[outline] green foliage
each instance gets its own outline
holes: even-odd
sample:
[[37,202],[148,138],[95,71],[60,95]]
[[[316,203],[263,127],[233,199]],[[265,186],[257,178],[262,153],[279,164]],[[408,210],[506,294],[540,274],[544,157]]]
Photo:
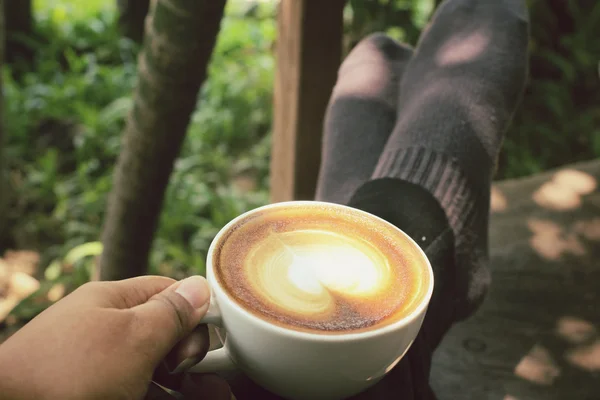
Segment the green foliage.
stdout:
[[527,175],[572,162],[600,157],[600,89],[598,73],[598,55],[600,51],[600,43],[597,39],[600,35],[600,3],[586,0],[549,1],[531,0],[530,5],[532,31],[530,67],[531,73],[530,81],[520,108],[507,135],[500,161],[499,178],[511,178]]
[[80,22],[49,9],[37,13],[36,60],[30,71],[20,72],[18,82],[9,70],[5,68],[5,107],[8,136],[7,151],[13,199],[12,219],[16,244],[20,247],[44,247],[46,261],[62,253],[65,249],[96,238],[104,207],[104,197],[110,186],[110,168],[118,153],[122,122],[107,117],[106,109],[117,98],[130,95],[135,79],[135,49],[132,44],[119,38],[115,30],[109,13],[98,14]]
[[427,22],[435,7],[436,0],[349,0],[345,13],[346,27],[346,44],[348,49],[352,47],[362,38],[373,32],[385,32],[393,38],[400,41],[413,44],[417,41],[420,32]]
[[70,0],[34,0],[34,7],[37,20],[50,18],[56,26],[64,26],[64,24],[69,24],[75,21],[89,21],[90,18],[95,18],[99,12],[103,13],[114,14],[116,10],[116,2],[103,0],[88,0],[84,1]]
[[[38,36],[31,41],[36,50],[35,64],[17,78],[8,67],[4,71],[8,136],[7,151],[12,197],[10,219],[15,247],[39,249],[43,254],[43,265],[51,264],[50,275],[55,274],[61,260],[69,250],[98,239],[125,120],[132,104],[131,96],[136,77],[136,45],[118,35],[114,9],[103,6],[105,2],[56,1],[46,0],[35,3]],[[247,10],[235,5],[229,7],[210,68],[208,81],[203,88],[181,156],[177,162],[167,194],[161,223],[152,257],[154,272],[175,276],[204,271],[204,258],[210,241],[220,226],[241,212],[266,203],[273,63],[271,48],[275,35],[275,23],[272,18],[246,19],[239,17]],[[254,190],[249,191],[236,183],[242,178],[251,180]],[[265,5],[253,12],[271,14],[274,10]],[[75,280],[86,279],[86,273]]]
[[83,21],[54,19],[56,12],[52,16],[41,11],[36,15],[38,19],[35,63],[29,71],[21,71],[18,82],[9,69],[5,69],[5,108],[7,132],[7,154],[13,198],[11,214],[16,245],[20,247],[44,247],[46,259],[55,257],[65,249],[96,238],[104,207],[104,197],[110,186],[110,168],[118,152],[122,122],[107,118],[104,110],[117,98],[130,95],[135,79],[135,49],[132,44],[119,38],[116,33],[109,13],[100,14]]

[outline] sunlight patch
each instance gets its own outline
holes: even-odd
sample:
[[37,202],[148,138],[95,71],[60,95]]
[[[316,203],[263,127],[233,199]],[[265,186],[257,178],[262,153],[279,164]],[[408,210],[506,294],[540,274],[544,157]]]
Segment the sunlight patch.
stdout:
[[557,323],[556,331],[559,336],[572,344],[580,344],[589,341],[597,334],[596,329],[592,323],[577,317],[566,316],[559,319]]
[[516,367],[514,372],[518,377],[539,385],[547,386],[551,385],[560,374],[560,370],[547,349],[537,343],[519,363]]
[[582,202],[581,196],[592,193],[596,189],[597,185],[596,179],[589,174],[576,170],[566,169],[558,172],[553,176],[552,180],[543,184],[533,195],[533,200],[539,205],[546,208],[559,211],[572,210],[581,206]]

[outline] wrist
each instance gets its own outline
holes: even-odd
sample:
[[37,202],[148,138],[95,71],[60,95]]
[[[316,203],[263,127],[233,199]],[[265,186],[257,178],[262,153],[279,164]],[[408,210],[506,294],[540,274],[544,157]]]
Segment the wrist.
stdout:
[[0,346],[0,392],[3,400],[19,400],[30,399],[43,400],[47,398],[48,393],[40,389],[35,377],[35,368],[28,364],[27,351],[14,345],[14,337],[1,345]]

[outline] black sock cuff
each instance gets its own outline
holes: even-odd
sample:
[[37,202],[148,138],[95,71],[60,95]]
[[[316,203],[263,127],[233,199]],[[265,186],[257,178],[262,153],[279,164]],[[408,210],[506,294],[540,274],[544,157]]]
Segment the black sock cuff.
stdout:
[[392,178],[383,178],[366,182],[357,190],[348,205],[371,213],[390,222],[410,236],[422,249],[426,253],[434,273],[435,287],[428,312],[423,327],[428,336],[428,342],[434,349],[455,320],[457,278],[464,275],[457,271],[455,252],[455,242],[452,230],[447,220],[446,214],[437,201],[429,192],[420,186],[406,181]]
[[[392,178],[383,178],[369,181],[358,188],[347,205],[376,215],[400,228],[408,234],[425,250],[428,242],[434,239],[450,227],[446,214],[436,199],[427,190],[416,184],[403,180]],[[420,227],[425,227],[429,237],[424,237],[418,233]]]
[[491,278],[487,267],[488,253],[489,183],[477,185],[467,177],[456,160],[446,154],[438,153],[422,147],[411,147],[383,153],[372,176],[373,179],[392,178],[403,180],[419,186],[430,193],[444,210],[455,236],[457,273],[460,275],[457,281],[457,294],[456,319],[464,319],[473,313],[481,303],[487,291]]
[[480,194],[475,191],[471,183],[458,164],[452,157],[420,147],[413,147],[383,153],[372,176],[373,179],[388,177],[404,180],[420,186],[425,189],[434,196],[445,211],[449,222],[456,234],[461,231],[465,224],[475,212],[475,204]]

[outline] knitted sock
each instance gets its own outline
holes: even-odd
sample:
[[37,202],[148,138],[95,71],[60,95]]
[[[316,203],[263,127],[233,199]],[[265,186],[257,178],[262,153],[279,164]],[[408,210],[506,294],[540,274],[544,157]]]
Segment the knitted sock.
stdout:
[[444,211],[440,206],[438,201],[426,190],[420,186],[409,182],[390,178],[384,178],[367,182],[359,188],[348,203],[348,206],[368,212],[385,220],[399,228],[408,235],[420,246],[427,256],[433,269],[435,288],[422,329],[426,333],[429,346],[434,349],[452,324],[454,320],[452,305],[448,300],[454,297],[454,276],[456,275],[453,233]]
[[373,174],[373,178],[393,177],[417,184],[431,193],[444,209],[455,237],[456,266],[454,306],[457,319],[466,318],[481,303],[490,279],[487,268],[488,220],[491,178],[504,133],[514,112],[524,86],[527,68],[528,22],[524,0],[446,0],[438,9],[429,27],[423,34],[411,60],[407,65],[400,86],[398,119]]
[[400,44],[382,34],[373,34],[360,42],[346,58],[339,70],[337,83],[333,91],[325,117],[321,167],[317,190],[316,199],[343,204],[347,202],[356,188],[369,179],[372,173],[395,123],[399,83],[404,68],[412,53],[411,49]]
[[436,399],[429,384],[429,377],[433,352],[454,321],[453,304],[448,299],[454,298],[455,254],[455,243],[453,233],[446,216],[438,201],[423,187],[406,181],[389,178],[383,178],[370,181],[361,186],[352,197],[348,205],[376,215],[397,226],[418,243],[428,257],[434,273],[435,288],[421,330],[406,355],[387,377],[381,382],[356,398],[357,400],[364,399],[390,398],[393,393],[394,398],[401,398],[425,400]]

